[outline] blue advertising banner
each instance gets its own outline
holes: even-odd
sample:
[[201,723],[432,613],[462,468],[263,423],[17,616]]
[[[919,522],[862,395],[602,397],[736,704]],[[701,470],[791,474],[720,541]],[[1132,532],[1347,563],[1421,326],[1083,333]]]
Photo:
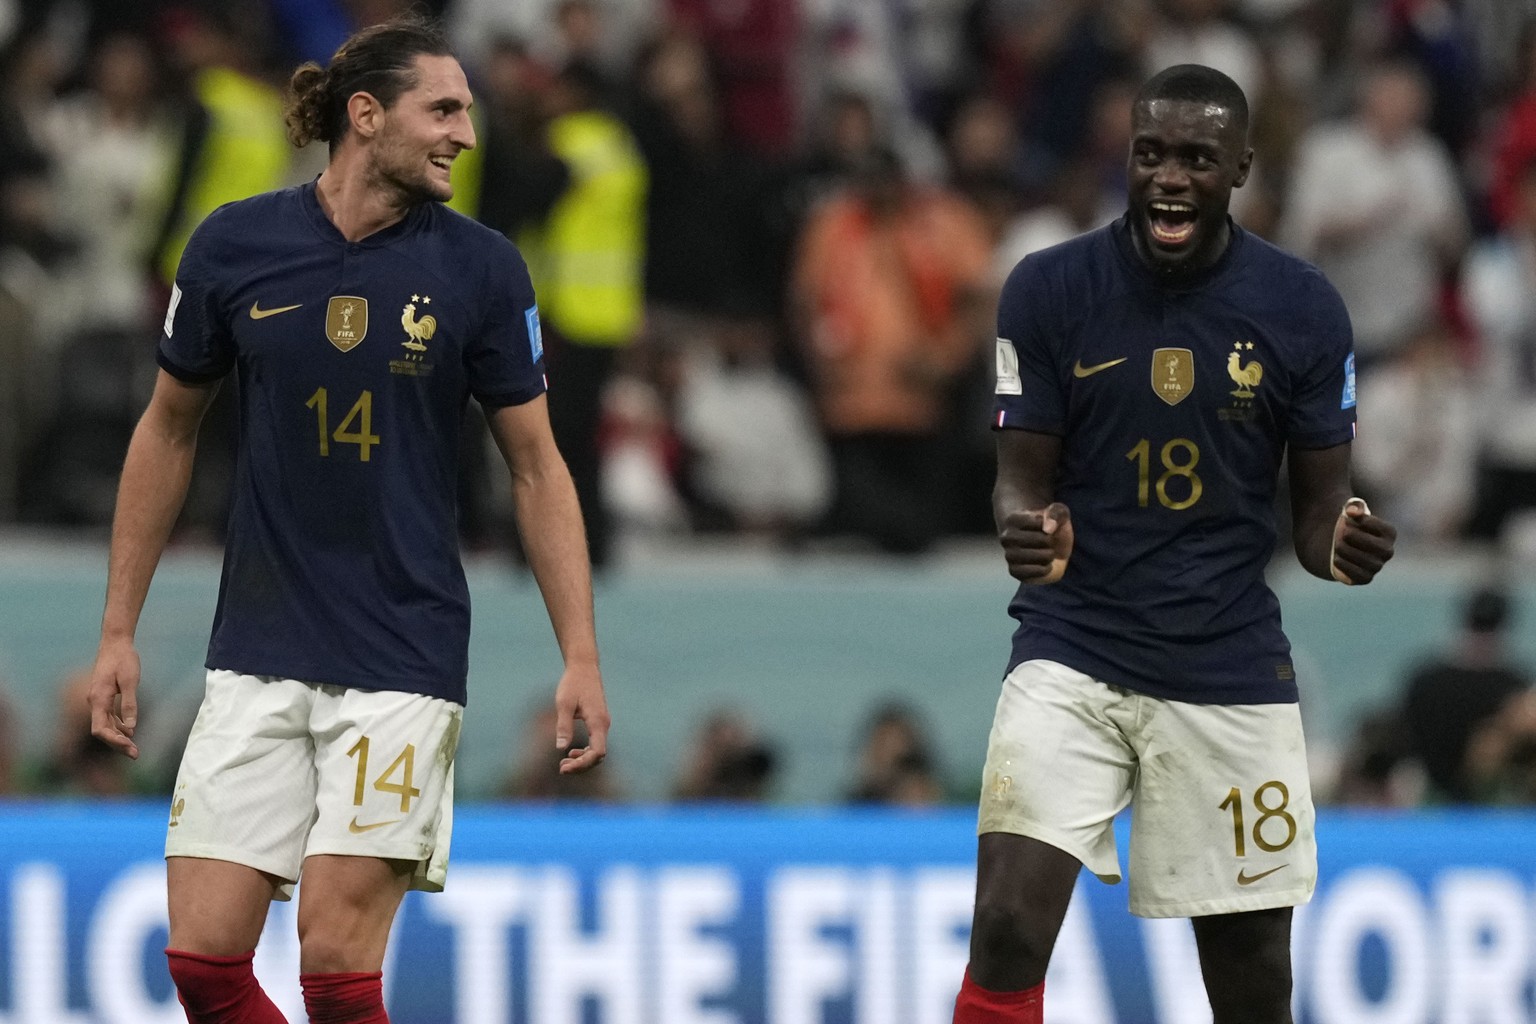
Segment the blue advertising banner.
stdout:
[[[973,883],[974,815],[964,811],[537,809],[478,805],[458,810],[448,888],[437,895],[411,894],[399,917],[386,970],[386,999],[394,1024],[947,1024],[966,956]],[[1321,883],[1316,899],[1296,915],[1296,1019],[1305,1024],[1531,1024],[1536,966],[1536,817],[1522,814],[1334,813],[1320,817]],[[184,1021],[164,967],[163,808],[157,805],[0,804],[0,1024],[168,1024]],[[1182,921],[1139,921],[1127,915],[1124,889],[1081,880],[1047,982],[1046,1019],[1054,1024],[1191,1024],[1209,1021],[1190,928]],[[257,973],[292,1022],[303,1022],[293,904],[275,904],[257,956]]]

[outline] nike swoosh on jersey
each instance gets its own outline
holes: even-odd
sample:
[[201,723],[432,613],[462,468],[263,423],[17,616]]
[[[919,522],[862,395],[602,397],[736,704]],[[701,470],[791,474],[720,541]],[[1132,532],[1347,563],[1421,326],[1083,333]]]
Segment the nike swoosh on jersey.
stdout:
[[257,320],[300,308],[303,304],[298,304],[268,309],[264,310],[259,308],[259,302],[254,302],[249,312],[250,318]]
[[1128,357],[1121,358],[1086,367],[1079,360],[1074,364],[1073,375],[1078,378],[1084,378],[1117,365],[1126,361]]
[[397,823],[400,819],[394,819],[385,821],[366,824],[359,824],[355,816],[350,822],[348,827],[350,832],[356,834],[364,833],[384,826]]
[[1251,875],[1247,875],[1245,870],[1240,870],[1237,876],[1237,884],[1240,886],[1246,886],[1258,881],[1282,869],[1288,865],[1282,865]]

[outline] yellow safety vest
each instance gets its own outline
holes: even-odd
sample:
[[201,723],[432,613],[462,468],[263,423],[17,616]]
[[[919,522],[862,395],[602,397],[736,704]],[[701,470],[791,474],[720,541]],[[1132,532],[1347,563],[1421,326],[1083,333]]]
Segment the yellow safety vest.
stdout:
[[285,130],[282,95],[269,85],[228,68],[211,68],[197,74],[193,91],[209,117],[208,130],[194,168],[179,219],[163,251],[160,271],[166,282],[173,280],[182,252],[194,229],[208,214],[224,204],[284,186],[291,156]]
[[600,111],[582,111],[557,117],[547,129],[551,151],[568,165],[572,182],[552,209],[541,230],[530,232],[524,244],[543,317],[566,337],[578,344],[620,346],[632,341],[643,320],[643,269],[647,170],[632,136],[620,120]]

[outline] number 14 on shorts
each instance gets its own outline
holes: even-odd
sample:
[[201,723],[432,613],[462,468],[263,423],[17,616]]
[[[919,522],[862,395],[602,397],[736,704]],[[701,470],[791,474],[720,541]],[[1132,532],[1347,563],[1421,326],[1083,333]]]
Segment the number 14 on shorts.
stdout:
[[[407,743],[402,750],[372,782],[372,789],[399,796],[399,811],[402,815],[409,812],[412,799],[421,795],[421,790],[413,786],[415,754],[415,744]],[[356,759],[357,765],[353,805],[362,808],[368,782],[370,738],[364,734],[347,752],[347,756]],[[392,823],[399,819],[362,824],[354,817],[348,829],[354,833],[366,831]]]

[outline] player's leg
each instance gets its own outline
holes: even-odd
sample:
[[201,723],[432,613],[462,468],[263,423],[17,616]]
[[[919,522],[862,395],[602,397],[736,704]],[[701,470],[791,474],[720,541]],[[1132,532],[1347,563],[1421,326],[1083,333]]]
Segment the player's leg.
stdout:
[[354,856],[318,855],[305,859],[297,927],[301,944],[300,977],[306,1008],[312,1024],[387,1024],[382,995],[382,966],[388,938],[395,914],[419,866],[418,862]]
[[995,992],[1011,992],[1034,988],[1044,981],[1047,966],[1082,864],[1074,856],[1029,836],[990,832],[978,838],[977,891],[970,945],[969,979],[983,989]]
[[1079,870],[1084,864],[1107,881],[1120,880],[1112,826],[1115,815],[1128,803],[1135,765],[1115,718],[1125,695],[1057,663],[1037,661],[1020,664],[1004,682],[989,743],[980,808],[976,899],[971,940],[971,959],[953,1016],[956,1024],[1037,1024],[1041,1020],[1044,976]]
[[1203,979],[1213,1012],[1213,1024],[1291,1024],[1292,976],[1290,942],[1292,907],[1193,918]]
[[1143,728],[1132,736],[1141,757],[1131,847],[1131,911],[1143,917],[1192,917],[1203,973],[1217,1024],[1279,1024],[1290,1021],[1290,925],[1293,907],[1309,900],[1316,881],[1315,818],[1299,712],[1295,704],[1247,705],[1198,705],[1148,699]]
[[282,881],[244,865],[196,858],[171,857],[166,860],[170,930],[166,953],[168,968],[189,1021],[196,1024],[284,1024],[285,1019],[258,984],[251,966],[270,903]]
[[387,1021],[383,1000],[381,970],[390,929],[405,892],[412,888],[442,889],[451,829],[453,771],[462,707],[444,700],[403,692],[354,690],[321,686],[310,725],[318,774],[317,819],[310,835],[304,866],[298,919],[302,990],[312,1024],[382,1024]]
[[174,792],[166,843],[169,922],[168,967],[189,1020],[195,1024],[280,1024],[284,1019],[262,990],[252,971],[253,957],[272,899],[287,898],[298,872],[313,802],[313,776],[307,736],[308,692],[300,686],[212,670],[204,699],[188,740]]

